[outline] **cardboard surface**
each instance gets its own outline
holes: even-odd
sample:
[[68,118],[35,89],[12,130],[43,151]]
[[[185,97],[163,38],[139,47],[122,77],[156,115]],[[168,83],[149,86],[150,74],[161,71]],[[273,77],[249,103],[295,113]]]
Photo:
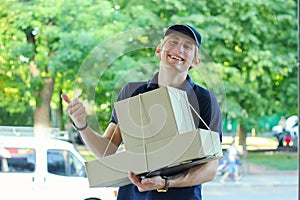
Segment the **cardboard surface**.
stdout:
[[189,105],[187,96],[185,91],[184,91],[170,87],[161,87],[161,88],[117,102],[114,104],[119,122],[122,136],[126,150],[133,151],[138,147],[143,146],[147,143],[158,141],[162,139],[175,136],[187,132],[196,130]]
[[[131,171],[138,175],[143,176],[166,175],[173,175],[196,165],[220,158],[223,156],[219,137],[219,134],[215,132],[210,132],[202,129],[198,129],[194,131],[178,135],[172,138],[167,138],[163,141],[159,141],[147,144],[147,149],[149,150],[146,154],[133,152],[125,151],[93,161],[86,163],[89,181],[91,187],[101,187],[105,186],[108,187],[113,186],[113,187],[126,185],[130,183],[128,177],[128,171]],[[161,144],[165,144],[168,141],[167,145],[161,147]]]
[[133,171],[141,173],[147,171],[147,166],[146,161],[145,154],[141,153],[135,153],[124,151],[119,153],[104,157],[97,160],[92,161],[85,163],[90,187],[106,187],[121,186],[129,184],[130,182],[128,178],[128,172]]
[[164,87],[121,101],[114,103],[121,130],[122,137],[125,147],[125,151],[86,163],[86,166],[90,187],[116,187],[129,184],[128,171],[131,171],[138,175],[144,176],[165,175],[172,175],[183,171],[198,164],[221,158],[223,156],[220,142],[219,133],[201,129],[195,129],[193,119],[186,94],[184,91],[170,87]]
[[169,138],[168,143],[164,141],[157,141],[146,145],[147,152],[146,156],[148,167],[148,171],[157,169],[172,164],[177,164],[181,162],[211,156],[220,158],[223,155],[219,137],[219,133],[201,129],[196,129],[198,130],[178,135],[173,138]]

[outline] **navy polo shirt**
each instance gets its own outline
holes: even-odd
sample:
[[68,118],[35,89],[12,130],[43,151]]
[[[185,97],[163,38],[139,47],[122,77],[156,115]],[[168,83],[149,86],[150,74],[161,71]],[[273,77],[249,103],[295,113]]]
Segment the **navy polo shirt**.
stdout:
[[[205,125],[193,111],[192,112],[195,125],[198,128],[205,129],[209,129],[205,126],[208,125],[211,130],[220,133],[220,141],[222,141],[222,118],[219,106],[216,97],[209,91],[201,87],[193,82],[188,75],[183,85],[179,89],[186,91],[190,104],[202,118],[205,123]],[[128,184],[130,185],[123,186],[119,188],[118,196],[117,200],[183,200],[202,200],[201,191],[201,185],[179,188],[169,188],[168,192],[164,193],[158,193],[156,190],[144,192],[139,192],[136,186],[132,184]],[[158,88],[158,72],[153,78],[148,81],[142,82],[129,82],[124,86],[119,94],[117,101],[132,97]],[[114,109],[113,111],[110,122],[117,124],[118,120]]]

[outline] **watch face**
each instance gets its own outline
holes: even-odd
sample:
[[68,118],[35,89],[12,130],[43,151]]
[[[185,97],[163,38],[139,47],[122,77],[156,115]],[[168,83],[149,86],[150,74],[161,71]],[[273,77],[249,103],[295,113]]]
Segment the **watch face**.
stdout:
[[167,192],[167,190],[165,189],[157,189],[157,192]]

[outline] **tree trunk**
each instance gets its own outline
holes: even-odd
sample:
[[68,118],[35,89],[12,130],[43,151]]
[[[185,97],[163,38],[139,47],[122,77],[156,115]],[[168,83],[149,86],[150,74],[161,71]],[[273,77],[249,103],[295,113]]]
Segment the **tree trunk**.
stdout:
[[61,91],[63,90],[60,90],[59,97],[59,105],[58,109],[56,113],[57,117],[58,127],[60,127],[61,130],[65,130],[65,121],[63,115],[64,114],[63,111],[63,103],[61,98],[60,97],[63,92]]
[[[36,93],[36,99],[39,99],[36,106],[34,114],[34,127],[38,129],[44,128],[48,128],[51,127],[50,116],[50,104],[53,92],[54,86],[54,79],[49,77],[47,78],[45,78],[45,85],[42,91]],[[35,135],[36,137],[39,133],[40,135],[39,130],[35,131]]]
[[247,134],[242,125],[239,122],[237,130],[239,139],[239,145],[242,145],[243,153],[243,158],[246,159],[247,157],[247,146],[246,142]]

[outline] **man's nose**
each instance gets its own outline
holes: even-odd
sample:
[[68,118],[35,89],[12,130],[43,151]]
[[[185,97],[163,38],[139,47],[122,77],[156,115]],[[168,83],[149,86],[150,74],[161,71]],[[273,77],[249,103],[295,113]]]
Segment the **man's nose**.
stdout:
[[182,53],[184,49],[183,45],[182,44],[178,44],[175,48],[175,49],[178,53]]

